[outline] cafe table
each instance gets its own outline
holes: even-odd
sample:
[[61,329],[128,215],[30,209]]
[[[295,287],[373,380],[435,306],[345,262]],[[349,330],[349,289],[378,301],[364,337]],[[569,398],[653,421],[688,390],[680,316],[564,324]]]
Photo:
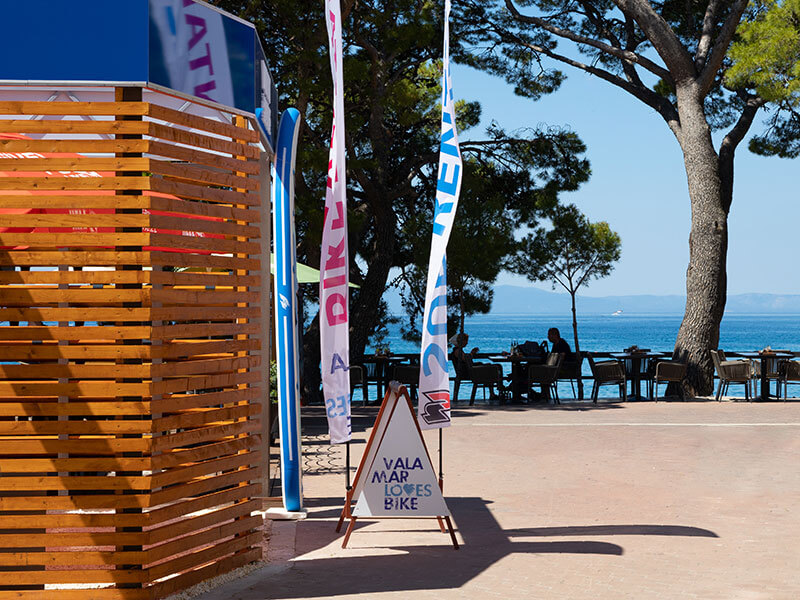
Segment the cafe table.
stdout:
[[502,355],[493,355],[488,357],[492,362],[499,363],[511,363],[511,373],[512,403],[519,404],[523,403],[523,394],[527,392],[527,364],[540,364],[544,361],[544,356]]
[[[741,352],[737,355],[747,358],[761,360],[760,377],[760,399],[765,401],[770,399],[769,382],[769,374],[777,371],[778,362],[781,360],[787,360],[793,358],[794,354],[790,351],[774,350],[764,350],[756,352]],[[771,368],[774,363],[775,369]]]
[[388,386],[389,380],[392,371],[392,367],[398,364],[402,364],[409,361],[408,357],[400,355],[393,355],[373,354],[371,355],[365,355],[356,360],[352,361],[353,364],[364,365],[371,364],[375,365],[374,373],[378,403],[383,399],[384,391]]
[[628,376],[631,383],[631,397],[639,400],[643,399],[641,392],[641,381],[643,373],[642,368],[643,361],[646,359],[658,358],[665,359],[665,353],[661,352],[652,352],[648,349],[618,352],[609,353],[613,357],[630,363],[630,369],[626,369],[626,376]]

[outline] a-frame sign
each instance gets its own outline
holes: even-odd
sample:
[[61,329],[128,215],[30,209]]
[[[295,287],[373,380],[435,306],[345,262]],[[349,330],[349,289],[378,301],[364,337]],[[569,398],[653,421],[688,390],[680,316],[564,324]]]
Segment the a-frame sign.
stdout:
[[352,488],[348,491],[344,507],[336,530],[340,531],[344,518],[350,519],[342,546],[346,547],[358,517],[383,518],[434,518],[438,520],[442,533],[449,532],[454,548],[458,550],[458,544],[452,524],[451,518],[432,464],[406,388],[391,381],[385,396],[354,479]]

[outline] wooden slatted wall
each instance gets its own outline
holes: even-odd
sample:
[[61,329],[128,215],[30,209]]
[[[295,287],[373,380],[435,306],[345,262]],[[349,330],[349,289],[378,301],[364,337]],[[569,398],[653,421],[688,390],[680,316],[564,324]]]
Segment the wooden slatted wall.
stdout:
[[118,103],[0,102],[0,211],[0,561],[0,598],[160,598],[202,580],[260,558],[261,518],[251,515],[261,494],[260,417],[265,390],[261,354],[261,242],[258,134],[240,120],[225,124],[140,101],[141,89],[117,90]]

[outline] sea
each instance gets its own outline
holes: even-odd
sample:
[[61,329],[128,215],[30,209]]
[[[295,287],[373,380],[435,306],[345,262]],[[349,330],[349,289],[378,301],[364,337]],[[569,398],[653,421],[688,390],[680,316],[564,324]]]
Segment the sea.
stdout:
[[[655,351],[672,351],[683,315],[631,314],[622,313],[615,315],[587,315],[578,317],[578,337],[581,351],[618,352],[633,345]],[[549,327],[558,327],[562,337],[574,348],[571,316],[560,316],[508,314],[487,314],[465,318],[465,331],[470,337],[467,349],[478,348],[479,353],[498,353],[509,350],[512,344],[530,340],[539,342],[546,339]],[[766,348],[800,351],[800,315],[787,315],[729,314],[721,322],[719,347],[728,351],[754,351]],[[399,353],[420,352],[419,344],[402,339],[398,325],[389,326],[389,334],[386,339],[392,352]],[[613,397],[616,393],[615,386],[602,386],[600,397]],[[569,383],[560,383],[559,396],[573,397]],[[460,398],[469,397],[469,388],[462,388]],[[584,363],[584,375],[590,375],[588,364]],[[737,394],[736,388],[732,385],[731,394]],[[481,391],[476,395],[481,398]]]

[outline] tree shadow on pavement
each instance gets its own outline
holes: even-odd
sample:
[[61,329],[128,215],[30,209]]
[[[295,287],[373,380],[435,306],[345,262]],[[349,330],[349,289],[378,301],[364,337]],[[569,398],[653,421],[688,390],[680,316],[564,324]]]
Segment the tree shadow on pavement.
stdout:
[[[589,554],[623,556],[624,548],[616,543],[584,539],[543,541],[515,540],[522,537],[579,537],[630,535],[660,535],[699,537],[718,537],[712,531],[692,527],[651,525],[604,525],[533,528],[503,530],[482,498],[447,498],[451,511],[456,520],[463,543],[460,550],[454,551],[447,536],[440,533],[433,520],[431,529],[404,531],[398,520],[391,530],[365,528],[367,520],[359,521],[346,550],[340,550],[342,535],[334,532],[334,521],[318,519],[338,515],[339,511],[317,510],[326,508],[324,501],[312,504],[309,519],[296,525],[296,557],[282,569],[267,567],[248,576],[237,585],[234,594],[219,595],[231,600],[289,599],[321,597],[403,591],[458,589],[500,560],[512,554]],[[404,535],[420,542],[420,537],[430,536],[430,544],[384,546],[387,534],[402,545]],[[381,554],[364,556],[371,548],[381,548]],[[308,555],[325,547],[319,557]]]

